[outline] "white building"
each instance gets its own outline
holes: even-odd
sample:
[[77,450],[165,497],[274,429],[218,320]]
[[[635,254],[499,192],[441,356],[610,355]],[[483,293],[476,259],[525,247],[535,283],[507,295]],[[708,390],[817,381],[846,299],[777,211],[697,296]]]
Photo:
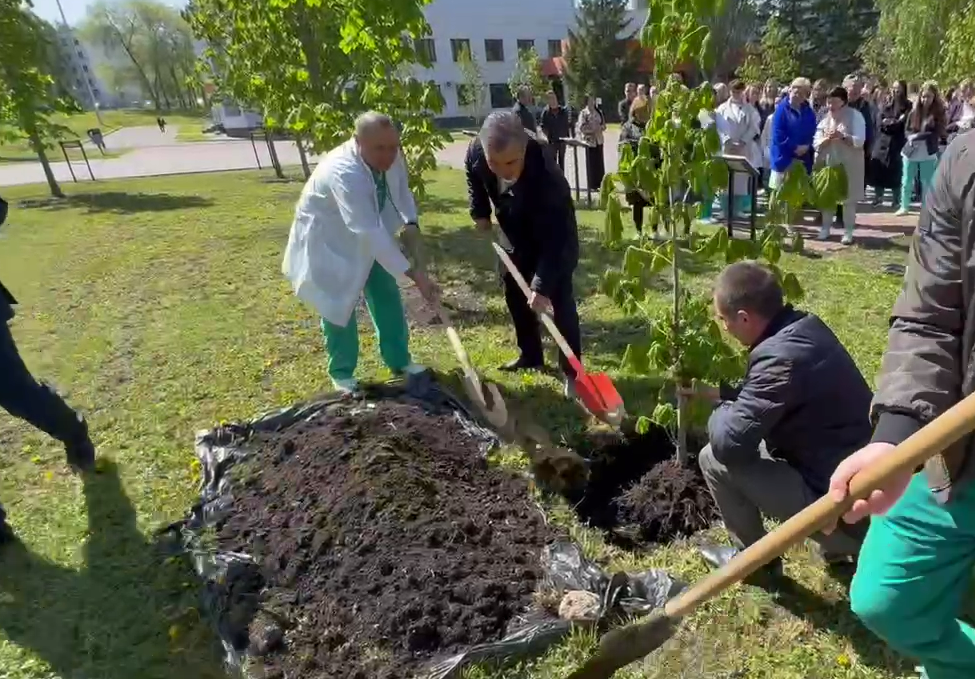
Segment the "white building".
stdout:
[[[430,37],[419,40],[418,49],[424,50],[432,63],[431,68],[415,68],[415,76],[423,81],[432,80],[439,86],[445,101],[445,108],[438,116],[445,125],[468,119],[474,112],[458,104],[458,85],[464,86],[457,62],[459,55],[468,49],[480,66],[487,89],[485,110],[477,113],[482,115],[493,109],[510,108],[513,104],[508,81],[515,67],[520,49],[533,47],[543,60],[543,72],[550,77],[557,77],[565,67],[562,58],[569,30],[575,23],[576,0],[434,0],[424,11],[432,30]],[[213,106],[213,121],[230,129],[259,124],[260,116],[240,109],[231,102]],[[630,0],[631,22],[629,30],[638,31],[646,16],[646,0]]]
[[62,85],[69,91],[83,108],[91,110],[96,104],[100,107],[107,107],[106,88],[95,72],[95,66],[89,57],[88,49],[78,38],[71,27],[61,24],[57,27],[58,41],[57,47],[60,61]]
[[[468,117],[472,113],[469,108],[459,106],[457,88],[464,82],[457,64],[458,56],[467,48],[480,66],[488,92],[486,98],[487,109],[509,108],[513,103],[507,82],[515,67],[520,50],[533,46],[543,61],[543,74],[556,78],[564,69],[563,55],[569,30],[575,23],[576,0],[434,0],[424,11],[432,30],[431,37],[421,40],[418,48],[424,50],[433,62],[432,68],[416,68],[416,77],[425,80],[432,80],[438,84],[445,101],[445,108],[439,117],[447,119]],[[631,31],[639,29],[645,17],[646,0],[631,0]]]

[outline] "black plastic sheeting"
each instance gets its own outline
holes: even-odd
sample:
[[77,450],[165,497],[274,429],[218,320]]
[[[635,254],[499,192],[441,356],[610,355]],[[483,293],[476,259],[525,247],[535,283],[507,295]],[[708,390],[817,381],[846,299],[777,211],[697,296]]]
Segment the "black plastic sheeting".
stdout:
[[[247,645],[229,631],[239,627],[239,620],[230,621],[222,603],[229,600],[226,583],[236,580],[228,574],[259,567],[249,555],[216,550],[205,532],[226,515],[232,505],[230,468],[249,457],[247,441],[254,433],[279,431],[307,419],[327,413],[329,406],[341,402],[348,403],[351,397],[332,395],[269,413],[245,423],[236,423],[197,433],[195,447],[202,471],[201,497],[184,520],[166,529],[177,533],[204,585],[203,606],[218,632],[229,668],[246,676]],[[542,585],[547,592],[588,591],[599,595],[601,604],[596,624],[599,629],[622,617],[643,615],[661,606],[685,586],[660,569],[635,574],[617,573],[610,575],[586,558],[577,543],[561,542],[546,547],[540,557],[546,575]],[[419,676],[423,679],[458,679],[463,669],[476,664],[506,665],[540,656],[570,633],[573,623],[557,618],[542,610],[534,610],[513,621],[506,637],[497,642],[474,646],[463,652],[434,662]],[[356,397],[366,408],[370,402],[386,399],[411,402],[437,412],[451,411],[469,434],[479,441],[482,454],[486,454],[500,442],[494,433],[477,423],[464,405],[433,381],[418,386],[414,383],[407,388],[383,386],[370,388]]]

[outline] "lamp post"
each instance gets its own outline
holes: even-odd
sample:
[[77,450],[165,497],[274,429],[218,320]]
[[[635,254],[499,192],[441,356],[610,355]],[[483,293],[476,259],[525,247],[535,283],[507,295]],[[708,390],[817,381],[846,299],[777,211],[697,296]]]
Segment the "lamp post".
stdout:
[[[101,114],[99,104],[96,98],[89,78],[87,75],[83,75],[83,79],[91,100],[99,127],[104,127],[104,123]],[[64,27],[70,31],[71,29],[68,23],[60,0],[56,0],[57,5],[59,10]],[[70,34],[73,35],[73,30]],[[73,45],[71,49],[74,49]]]

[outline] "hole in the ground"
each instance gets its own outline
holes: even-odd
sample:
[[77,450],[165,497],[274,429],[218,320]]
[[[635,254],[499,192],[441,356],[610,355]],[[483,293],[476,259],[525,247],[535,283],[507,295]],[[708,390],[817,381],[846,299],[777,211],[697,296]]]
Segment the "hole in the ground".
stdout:
[[[654,427],[647,433],[626,435],[613,432],[590,433],[573,442],[573,448],[590,461],[590,479],[585,489],[570,494],[567,498],[583,521],[606,532],[611,541],[629,547],[641,542],[659,543],[686,536],[710,526],[718,517],[713,501],[696,461],[696,451],[686,466],[677,465],[674,444],[665,428]],[[695,451],[700,447],[692,442],[691,449]]]

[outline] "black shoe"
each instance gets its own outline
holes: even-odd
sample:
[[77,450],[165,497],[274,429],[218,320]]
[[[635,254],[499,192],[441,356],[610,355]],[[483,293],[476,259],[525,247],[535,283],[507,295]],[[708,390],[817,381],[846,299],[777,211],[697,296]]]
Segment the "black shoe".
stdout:
[[544,361],[539,360],[539,361],[528,360],[523,357],[518,357],[520,358],[508,362],[499,367],[499,370],[506,372],[511,372],[531,370],[544,370],[545,366]]
[[[760,568],[745,579],[744,583],[765,588],[773,586],[785,579],[783,559],[779,557]],[[698,551],[707,563],[714,568],[722,567],[738,554],[739,550],[732,546],[707,544],[698,546]]]
[[78,472],[86,472],[94,469],[95,463],[95,447],[89,436],[87,424],[82,420],[82,429],[74,439],[65,443],[66,460],[70,467]]
[[12,528],[4,521],[0,521],[0,546],[2,546],[16,541],[17,537]]

